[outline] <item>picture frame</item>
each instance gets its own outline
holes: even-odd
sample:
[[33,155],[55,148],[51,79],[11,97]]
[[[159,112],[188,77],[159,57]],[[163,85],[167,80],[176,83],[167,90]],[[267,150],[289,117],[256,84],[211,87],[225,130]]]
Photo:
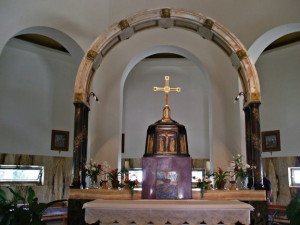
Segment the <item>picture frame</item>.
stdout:
[[266,152],[281,151],[280,135],[280,131],[278,130],[273,130],[271,131],[266,131],[262,132],[262,152]]
[[69,132],[67,131],[56,130],[52,130],[51,139],[51,150],[62,151],[68,151],[69,149]]

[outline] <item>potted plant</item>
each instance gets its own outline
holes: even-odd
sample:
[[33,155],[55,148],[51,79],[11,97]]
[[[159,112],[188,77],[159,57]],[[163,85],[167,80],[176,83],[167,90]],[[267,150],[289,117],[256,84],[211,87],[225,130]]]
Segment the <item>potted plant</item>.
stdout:
[[118,189],[119,185],[119,174],[122,174],[120,173],[122,172],[117,169],[113,169],[115,170],[111,170],[108,174],[108,177],[111,182],[111,183],[113,189]]
[[286,212],[287,210],[287,216],[290,221],[290,225],[299,225],[300,223],[300,196],[293,198],[287,207]]
[[38,203],[38,199],[35,195],[35,193],[31,187],[29,187],[26,192],[26,196],[24,197],[18,192],[13,191],[11,188],[8,188],[11,193],[13,194],[13,198],[9,201],[6,194],[1,188],[0,191],[0,225],[46,225],[46,223],[42,221],[43,212],[49,207],[54,204],[60,202],[67,200],[60,200],[54,201],[47,203]]
[[229,172],[228,171],[224,171],[219,167],[217,172],[215,172],[212,174],[210,175],[214,177],[215,185],[217,188],[218,189],[224,189],[224,187],[227,181],[227,177],[229,176]]

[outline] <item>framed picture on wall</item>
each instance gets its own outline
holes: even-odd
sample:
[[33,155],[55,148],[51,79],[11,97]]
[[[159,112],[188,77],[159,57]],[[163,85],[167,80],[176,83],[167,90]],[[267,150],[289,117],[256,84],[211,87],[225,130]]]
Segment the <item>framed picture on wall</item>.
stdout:
[[68,131],[52,130],[51,141],[51,150],[64,151],[68,151],[69,149],[69,133]]
[[266,131],[262,132],[262,152],[268,152],[279,151],[281,150],[280,141],[280,131],[278,130],[275,130],[271,131]]

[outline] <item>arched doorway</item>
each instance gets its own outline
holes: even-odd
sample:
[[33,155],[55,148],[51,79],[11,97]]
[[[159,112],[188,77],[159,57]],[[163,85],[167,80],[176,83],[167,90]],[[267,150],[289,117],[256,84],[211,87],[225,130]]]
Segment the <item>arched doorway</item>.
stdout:
[[256,186],[260,188],[261,178],[260,139],[259,116],[258,108],[260,103],[260,89],[258,80],[256,70],[245,48],[241,43],[230,31],[214,20],[192,10],[163,8],[165,9],[156,9],[139,12],[126,18],[118,23],[114,24],[97,38],[86,53],[81,63],[76,79],[74,94],[74,102],[76,109],[75,127],[74,162],[74,173],[73,187],[80,187],[80,179],[79,175],[86,158],[87,126],[87,117],[89,109],[89,94],[94,74],[101,64],[103,59],[113,47],[122,41],[128,39],[137,32],[147,29],[159,27],[167,29],[175,27],[185,29],[197,33],[201,37],[210,40],[223,50],[227,54],[238,73],[240,78],[245,99],[244,104],[246,116],[251,123],[251,126],[246,126],[248,136],[247,141],[249,152],[248,159],[248,163],[256,166],[255,178],[256,177]]

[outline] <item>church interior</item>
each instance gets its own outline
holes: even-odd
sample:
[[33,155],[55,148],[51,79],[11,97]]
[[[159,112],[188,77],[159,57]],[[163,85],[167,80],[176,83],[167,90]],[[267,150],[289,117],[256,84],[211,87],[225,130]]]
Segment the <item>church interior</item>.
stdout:
[[[45,202],[61,199],[68,199],[72,190],[88,187],[88,179],[83,174],[83,165],[91,159],[107,165],[111,169],[127,167],[131,169],[141,169],[147,140],[147,127],[162,118],[166,93],[153,91],[153,87],[164,87],[165,76],[169,76],[169,83],[172,88],[180,87],[180,92],[170,92],[168,99],[172,119],[185,126],[187,137],[189,155],[192,161],[192,169],[207,169],[210,173],[220,169],[229,170],[233,157],[239,154],[248,163],[257,167],[252,175],[255,190],[262,181],[262,173],[266,174],[272,185],[272,205],[287,206],[292,199],[300,195],[300,178],[291,186],[291,167],[300,177],[300,153],[297,140],[300,136],[299,64],[300,56],[300,2],[290,0],[216,1],[182,0],[148,1],[144,0],[62,1],[48,1],[26,0],[21,2],[2,0],[0,4],[0,111],[0,165],[35,165],[44,167],[44,184],[33,187],[40,201]],[[65,140],[63,148],[53,146],[53,131]],[[272,137],[276,138],[275,144],[270,142]]]

